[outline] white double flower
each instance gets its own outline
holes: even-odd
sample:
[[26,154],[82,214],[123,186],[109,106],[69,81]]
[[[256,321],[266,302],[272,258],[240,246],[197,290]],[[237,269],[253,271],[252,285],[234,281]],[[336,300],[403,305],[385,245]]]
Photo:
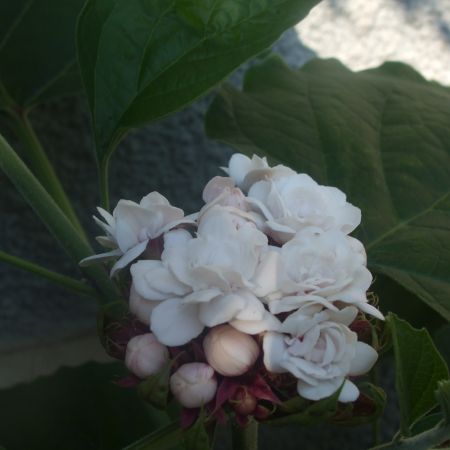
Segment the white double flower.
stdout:
[[226,207],[215,205],[206,212],[199,221],[196,238],[185,230],[173,230],[164,235],[164,249],[160,261],[152,260],[141,260],[131,266],[134,289],[143,299],[154,302],[161,302],[151,311],[150,324],[151,329],[161,342],[167,345],[183,345],[200,334],[205,326],[212,327],[226,322],[239,330],[251,334],[277,328],[280,322],[264,308],[264,304],[253,294],[256,287],[253,278],[264,253],[268,248],[267,237],[250,221],[244,219]]

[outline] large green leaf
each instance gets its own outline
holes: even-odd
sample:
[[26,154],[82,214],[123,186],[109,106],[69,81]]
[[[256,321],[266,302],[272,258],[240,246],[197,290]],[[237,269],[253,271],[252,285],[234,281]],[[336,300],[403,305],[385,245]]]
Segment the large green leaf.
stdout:
[[77,17],[83,5],[84,0],[19,0],[9,1],[0,1],[0,63],[1,67],[0,84],[3,88],[0,98],[0,109],[14,104],[20,107],[29,107],[43,100],[78,90],[80,86],[80,81],[76,65],[75,36],[75,28]]
[[297,170],[308,173],[322,184],[334,185],[346,192],[350,201],[362,209],[363,218],[357,234],[368,250],[369,266],[373,271],[384,274],[414,293],[450,321],[450,170],[450,90],[426,81],[409,67],[399,63],[388,63],[377,69],[353,73],[334,60],[314,60],[299,70],[290,69],[279,59],[271,58],[247,72],[243,93],[226,84],[211,106],[206,123],[209,136],[222,140],[247,153],[264,154]]
[[407,435],[412,424],[437,405],[435,391],[440,380],[448,380],[449,376],[448,369],[444,360],[437,350],[428,332],[424,329],[418,330],[412,327],[405,321],[391,313],[388,317],[388,325],[391,331],[396,367],[396,385],[400,406],[400,415],[403,434]]
[[65,368],[50,376],[41,378],[31,383],[0,391],[0,403],[2,407],[2,418],[0,422],[0,444],[9,450],[39,450],[60,449],[69,450],[120,449],[158,427],[168,422],[167,415],[150,410],[139,398],[135,390],[122,388],[112,384],[124,371],[123,365],[118,363],[106,364],[89,363],[78,368]]
[[277,39],[282,32],[302,19],[319,0],[88,0],[79,21],[78,34],[79,59],[82,75],[92,111],[97,150],[99,159],[105,161],[119,139],[131,128],[159,118],[184,106],[211,88],[248,58],[262,51]]

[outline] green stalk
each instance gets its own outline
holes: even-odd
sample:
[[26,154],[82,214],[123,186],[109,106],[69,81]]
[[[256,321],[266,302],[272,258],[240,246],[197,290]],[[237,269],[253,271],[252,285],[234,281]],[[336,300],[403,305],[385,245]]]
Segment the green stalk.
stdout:
[[12,129],[20,140],[22,144],[32,171],[43,186],[76,228],[81,236],[87,241],[84,231],[66,194],[31,124],[25,111],[18,111],[10,107],[7,111],[12,122]]
[[389,443],[371,448],[370,450],[428,450],[438,446],[450,439],[450,425],[445,425],[441,424],[431,429],[412,437],[402,438],[393,441]]
[[[0,136],[0,167],[40,218],[62,247],[77,266],[80,260],[93,254],[92,249],[52,198],[1,135]],[[97,265],[84,268],[83,272],[95,283],[98,290],[101,294],[101,301],[106,303],[119,299],[119,293],[103,268]]]
[[177,422],[174,422],[146,436],[124,448],[123,450],[168,450],[173,448],[182,441],[183,431],[179,426]]
[[233,450],[257,450],[258,446],[258,424],[256,421],[252,420],[244,429],[236,424],[233,424],[232,429],[232,436]]
[[23,270],[30,272],[47,279],[68,289],[78,293],[96,298],[98,293],[90,286],[82,282],[70,277],[47,269],[39,265],[16,256],[11,255],[0,250],[0,260]]

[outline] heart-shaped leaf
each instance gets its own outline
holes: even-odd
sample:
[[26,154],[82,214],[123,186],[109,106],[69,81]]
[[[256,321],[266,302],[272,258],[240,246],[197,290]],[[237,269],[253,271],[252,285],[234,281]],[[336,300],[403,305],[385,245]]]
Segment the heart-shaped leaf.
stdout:
[[79,62],[92,113],[98,159],[104,162],[120,138],[131,128],[159,118],[179,109],[207,91],[247,59],[265,49],[279,37],[282,32],[302,19],[319,0],[177,0],[88,0],[79,20],[78,35]]
[[387,322],[391,332],[396,364],[396,385],[399,398],[402,430],[404,435],[408,435],[412,424],[431,410],[437,404],[435,393],[439,381],[449,379],[448,369],[444,360],[435,347],[429,333],[424,329],[418,330],[413,328],[406,321],[399,319],[395,314],[389,314]]
[[76,61],[75,36],[76,20],[84,2],[83,0],[16,0],[0,2],[0,62],[1,66],[0,85],[0,109],[13,106],[24,108],[28,108],[44,100],[80,90],[80,79]]
[[266,155],[299,171],[308,173],[320,183],[339,187],[348,195],[349,201],[362,209],[362,223],[356,232],[368,251],[368,263],[371,270],[386,275],[418,296],[446,319],[450,320],[450,179],[450,90],[435,83],[426,82],[420,75],[407,66],[399,63],[388,63],[376,69],[353,73],[334,60],[313,60],[299,70],[290,69],[279,59],[271,58],[247,72],[243,93],[226,84],[208,111],[206,125],[209,136],[227,142],[243,152]]

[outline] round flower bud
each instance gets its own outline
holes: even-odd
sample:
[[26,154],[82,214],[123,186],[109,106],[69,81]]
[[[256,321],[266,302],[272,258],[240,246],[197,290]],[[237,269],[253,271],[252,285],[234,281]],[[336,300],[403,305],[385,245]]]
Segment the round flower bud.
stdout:
[[213,368],[204,363],[189,363],[181,366],[170,378],[170,388],[172,393],[182,406],[189,408],[197,408],[209,402],[214,398],[217,388],[217,382],[215,378]]
[[151,332],[150,333],[133,337],[128,343],[125,356],[125,363],[129,370],[137,376],[141,378],[145,378],[160,371],[169,358],[168,348],[161,344]]
[[259,356],[260,350],[254,339],[250,336],[239,331],[228,325],[221,325],[211,329],[204,339],[203,346],[206,358],[209,364],[219,373],[225,376],[238,376],[247,372],[253,365]]

